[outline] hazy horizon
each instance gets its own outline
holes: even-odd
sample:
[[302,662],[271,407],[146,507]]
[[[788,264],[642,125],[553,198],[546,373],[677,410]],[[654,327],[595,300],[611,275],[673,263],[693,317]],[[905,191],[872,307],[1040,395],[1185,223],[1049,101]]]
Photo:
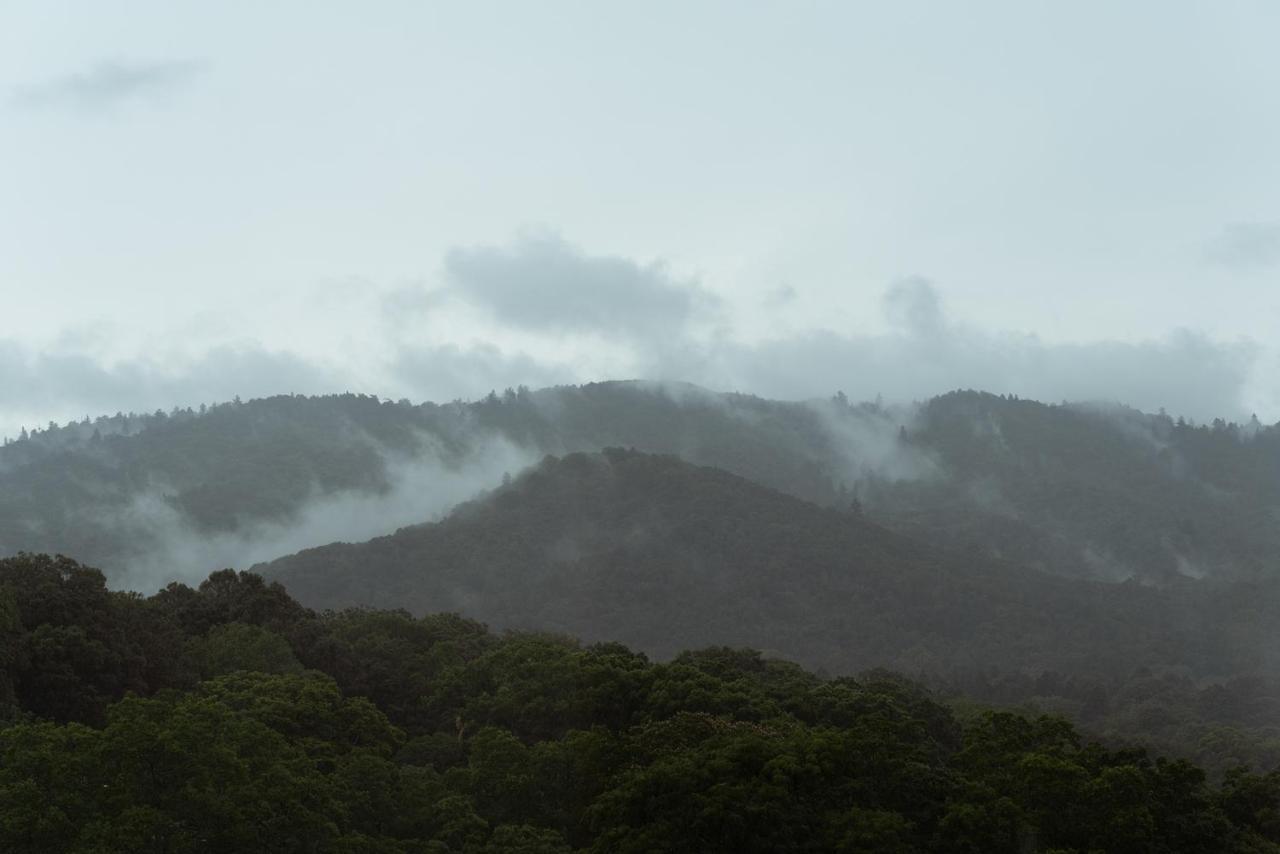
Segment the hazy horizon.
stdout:
[[638,377],[668,379],[786,399],[832,395],[909,400],[967,387],[1046,400],[1104,400],[1196,418],[1280,420],[1280,212],[1276,204],[1280,61],[1268,39],[1280,9],[1252,3],[1057,8],[1017,3],[810,6],[666,5],[604,11],[578,4],[388,5],[358,12],[296,4],[183,9],[149,1],[117,7],[9,4],[0,38],[0,263],[0,436],[52,421],[284,393],[363,392],[418,400],[480,397],[493,388]]

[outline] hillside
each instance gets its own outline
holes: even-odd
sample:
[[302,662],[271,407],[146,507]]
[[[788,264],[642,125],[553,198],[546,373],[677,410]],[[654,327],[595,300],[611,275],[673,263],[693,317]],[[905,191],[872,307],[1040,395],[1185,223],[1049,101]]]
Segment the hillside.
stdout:
[[[1230,598],[1227,586],[1182,584],[1166,589],[1065,580],[973,554],[958,554],[902,537],[850,511],[822,508],[716,469],[694,466],[676,458],[616,450],[549,459],[488,496],[462,506],[443,522],[410,527],[366,543],[328,545],[257,567],[311,607],[404,607],[417,612],[457,610],[500,627],[535,627],[631,644],[658,656],[712,641],[766,648],[810,665],[848,672],[872,665],[938,672],[1000,668],[1123,674],[1141,665],[1179,664],[1205,676],[1280,663],[1233,639],[1263,626],[1213,612]],[[1255,589],[1256,621],[1279,615],[1269,587]]]
[[900,533],[1069,576],[1118,581],[1132,577],[1164,583],[1181,577],[1262,578],[1276,574],[1280,542],[1280,429],[1253,424],[1197,426],[1115,407],[1058,406],[964,391],[899,409],[843,400],[784,402],[707,391],[688,385],[617,382],[496,394],[472,403],[413,405],[359,394],[314,398],[289,396],[146,416],[117,416],[49,429],[0,448],[0,555],[24,550],[69,552],[116,575],[127,567],[136,573],[128,582],[153,587],[230,563],[244,565],[335,540],[361,540],[432,517],[545,455],[627,446],[717,467],[822,506],[859,507],[866,517]]
[[904,440],[940,462],[945,476],[929,480],[868,481],[865,501],[884,523],[898,530],[956,544],[976,545],[991,554],[1063,574],[1114,581],[1132,577],[1163,582],[1178,577],[1261,578],[1280,572],[1280,429],[1218,423],[1197,429],[1180,420],[1114,406],[1055,406],[970,392],[946,395],[927,402]]

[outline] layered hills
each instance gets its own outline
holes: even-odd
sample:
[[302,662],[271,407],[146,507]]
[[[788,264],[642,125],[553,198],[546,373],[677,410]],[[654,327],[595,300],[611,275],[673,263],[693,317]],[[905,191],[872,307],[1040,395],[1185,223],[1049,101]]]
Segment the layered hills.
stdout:
[[45,429],[0,447],[0,553],[59,552],[104,569],[114,586],[154,589],[228,565],[258,567],[314,608],[367,606],[461,613],[501,628],[551,630],[594,640],[620,640],[660,658],[709,643],[753,646],[840,675],[876,665],[895,668],[972,698],[1064,712],[1096,733],[1161,745],[1221,770],[1236,761],[1280,763],[1280,665],[1270,629],[1280,617],[1280,429],[1256,423],[1199,425],[1113,406],[1044,403],[961,391],[909,407],[829,399],[783,403],[682,385],[620,382],[494,394],[473,403],[413,404],[360,395],[276,398],[143,416],[120,415]]
[[313,608],[402,607],[414,612],[459,611],[499,627],[548,629],[596,640],[617,639],[661,657],[714,641],[767,649],[809,665],[846,673],[879,664],[910,672],[972,672],[988,668],[1121,675],[1143,666],[1184,666],[1196,675],[1211,676],[1280,666],[1260,640],[1280,616],[1275,583],[1238,585],[1187,582],[1163,587],[1066,579],[972,552],[949,550],[891,531],[852,509],[823,508],[720,470],[631,450],[609,449],[602,453],[549,457],[508,484],[460,507],[441,522],[413,526],[361,544],[330,544],[255,567]]
[[252,563],[334,540],[359,541],[444,514],[449,507],[547,455],[626,446],[719,468],[824,507],[856,508],[883,527],[918,538],[1071,577],[1165,583],[1184,577],[1265,579],[1280,565],[1280,429],[1256,423],[1194,426],[1167,416],[1111,407],[1041,403],[974,392],[956,392],[908,408],[830,400],[786,402],[712,392],[686,385],[618,382],[494,394],[473,403],[415,404],[356,394],[314,398],[290,396],[142,416],[114,416],[49,428],[0,448],[0,552],[65,551],[117,575],[127,567],[149,566],[148,576],[123,581],[157,586],[177,573],[195,577],[219,565]]

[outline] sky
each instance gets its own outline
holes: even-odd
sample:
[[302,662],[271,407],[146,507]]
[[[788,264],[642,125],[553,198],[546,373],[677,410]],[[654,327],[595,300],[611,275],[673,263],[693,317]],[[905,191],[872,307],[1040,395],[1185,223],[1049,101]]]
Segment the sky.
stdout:
[[1268,2],[594,3],[35,2],[0,0],[0,436],[50,421],[285,393],[363,392],[410,400],[472,398],[503,387],[634,377],[681,380],[786,399],[832,394],[910,400],[965,387],[1049,400],[1109,400],[1193,417],[1280,420],[1280,226],[1280,5]]

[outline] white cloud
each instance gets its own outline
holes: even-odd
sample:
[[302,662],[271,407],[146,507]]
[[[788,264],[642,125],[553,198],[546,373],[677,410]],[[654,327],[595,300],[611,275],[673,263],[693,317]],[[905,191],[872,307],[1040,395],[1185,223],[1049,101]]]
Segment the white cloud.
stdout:
[[[494,389],[622,378],[679,380],[784,399],[826,397],[840,389],[854,399],[920,400],[958,388],[973,388],[1052,401],[1110,401],[1202,419],[1280,418],[1280,402],[1274,398],[1276,363],[1259,345],[1245,340],[1226,343],[1186,329],[1143,341],[1048,342],[1033,334],[977,327],[954,320],[937,286],[920,276],[889,283],[881,301],[888,332],[869,334],[814,327],[763,338],[745,338],[726,322],[726,308],[693,281],[676,279],[660,264],[643,265],[622,257],[590,255],[555,237],[449,252],[445,286],[401,287],[371,299],[369,286],[332,294],[320,305],[290,309],[291,324],[328,323],[325,346],[317,350],[272,349],[256,343],[213,344],[169,360],[160,352],[107,362],[76,338],[40,349],[0,339],[0,435],[15,435],[20,425],[126,410],[143,411],[275,394],[356,391],[417,400],[475,399]],[[477,321],[475,301],[490,307],[493,317]]]

